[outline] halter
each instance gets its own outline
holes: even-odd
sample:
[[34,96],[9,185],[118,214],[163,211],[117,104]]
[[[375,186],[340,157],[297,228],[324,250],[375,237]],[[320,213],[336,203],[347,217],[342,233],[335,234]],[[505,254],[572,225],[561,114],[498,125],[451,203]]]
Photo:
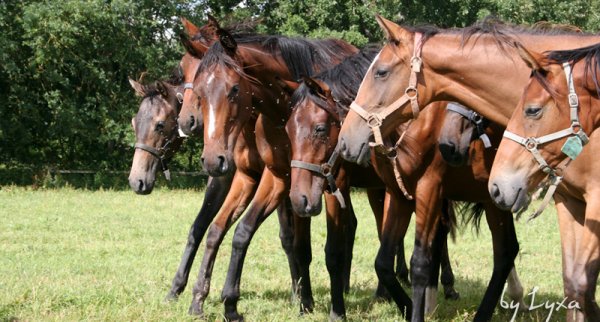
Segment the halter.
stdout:
[[[135,149],[140,149],[145,151],[149,153],[160,161],[161,169],[165,177],[169,182],[171,178],[170,173],[167,164],[167,159],[166,155],[169,151],[169,147],[174,140],[167,139],[165,143],[161,148],[157,149],[148,145],[141,143],[136,143],[134,146]],[[180,137],[177,135],[176,139]]]
[[184,94],[187,89],[192,89],[193,91],[193,83],[189,82],[185,82],[187,83],[184,83],[184,89],[183,93],[179,92],[176,93],[176,96],[180,104],[184,103],[183,102],[184,96]]
[[413,117],[417,118],[420,110],[418,102],[417,80],[417,76],[421,71],[422,61],[421,57],[422,41],[422,33],[415,33],[414,38],[414,48],[413,55],[411,59],[411,73],[409,79],[409,84],[405,91],[404,95],[384,108],[377,112],[369,112],[354,101],[351,103],[350,108],[363,118],[371,129],[374,135],[375,143],[370,143],[370,146],[381,153],[388,154],[390,149],[385,147],[380,128],[386,118],[400,108],[410,102],[411,105]]
[[327,162],[320,165],[306,162],[298,160],[291,160],[291,167],[303,169],[316,173],[321,176],[326,178],[331,192],[336,198],[340,204],[341,208],[345,209],[346,207],[345,201],[341,192],[337,186],[336,187],[335,178],[332,172],[334,166],[338,158],[339,154],[336,148],[333,153]]
[[[568,164],[578,156],[581,152],[583,147],[589,142],[589,138],[583,130],[579,121],[578,112],[579,104],[577,95],[575,91],[571,67],[571,65],[566,61],[563,66],[569,91],[568,98],[570,109],[570,116],[571,124],[568,128],[539,137],[531,137],[525,138],[507,130],[504,132],[503,136],[525,147],[533,156],[539,165],[539,169],[549,175],[550,183],[541,205],[528,219],[531,220],[539,216],[548,204],[558,185],[563,179],[562,173]],[[555,168],[550,167],[537,148],[539,145],[554,141],[568,136],[568,138],[560,150],[569,157],[565,159]]]
[[462,116],[472,123],[476,128],[479,139],[483,142],[485,148],[489,148],[492,146],[489,138],[485,131],[488,122],[480,115],[474,111],[470,110],[459,104],[454,102],[447,103],[446,109]]

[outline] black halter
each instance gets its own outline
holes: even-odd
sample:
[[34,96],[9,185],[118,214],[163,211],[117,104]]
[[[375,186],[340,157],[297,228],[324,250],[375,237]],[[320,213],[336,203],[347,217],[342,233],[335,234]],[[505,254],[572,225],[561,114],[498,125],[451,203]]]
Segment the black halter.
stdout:
[[[164,145],[158,149],[142,143],[136,143],[134,146],[135,149],[140,149],[145,151],[149,153],[160,161],[161,170],[164,174],[166,179],[169,181],[171,180],[170,172],[167,165],[168,158],[166,153],[170,152],[170,146],[174,140],[167,139]],[[179,138],[178,134],[175,139]]]
[[474,111],[470,110],[459,104],[454,102],[451,102],[447,104],[446,110],[454,112],[462,116],[469,121],[474,125],[477,132],[477,137],[483,141],[485,149],[491,147],[491,142],[485,131],[489,125],[489,121]]

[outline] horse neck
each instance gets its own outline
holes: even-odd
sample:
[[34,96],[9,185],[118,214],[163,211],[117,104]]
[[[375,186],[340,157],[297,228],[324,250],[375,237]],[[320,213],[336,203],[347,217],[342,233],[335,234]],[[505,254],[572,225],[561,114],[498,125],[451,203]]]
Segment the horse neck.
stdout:
[[240,48],[240,56],[244,66],[248,66],[244,71],[249,75],[257,79],[261,83],[257,84],[252,84],[253,106],[262,114],[268,117],[274,124],[284,125],[290,114],[289,107],[289,96],[286,89],[282,88],[278,80],[292,80],[291,75],[284,62],[279,58],[251,47],[246,48]]
[[[501,125],[506,126],[517,104],[528,81],[531,70],[526,65],[519,56],[515,49],[506,44],[502,50],[490,35],[474,36],[461,48],[462,34],[439,34],[430,39],[422,48],[422,58],[425,65],[423,76],[426,85],[424,94],[420,103],[424,104],[438,100],[456,101],[471,108],[492,121]],[[600,36],[548,35],[519,34],[514,37],[527,48],[537,52],[549,50],[576,48],[600,42]]]
[[402,144],[399,145],[397,151],[400,159],[410,160],[414,168],[418,167],[430,150],[436,147],[438,137],[445,118],[444,108],[446,104],[443,102],[435,102],[427,106],[418,117],[409,124],[405,123],[398,128],[399,136],[405,132]]

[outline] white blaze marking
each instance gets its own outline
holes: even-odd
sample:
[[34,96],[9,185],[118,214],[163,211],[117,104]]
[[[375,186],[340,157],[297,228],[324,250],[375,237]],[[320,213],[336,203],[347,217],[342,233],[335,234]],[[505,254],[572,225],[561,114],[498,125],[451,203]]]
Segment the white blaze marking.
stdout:
[[362,81],[361,80],[361,85],[360,85],[358,90],[357,93],[360,93],[363,85],[367,78],[367,77],[372,69],[374,64],[375,64],[378,59],[381,52],[381,50],[375,57],[369,67]]

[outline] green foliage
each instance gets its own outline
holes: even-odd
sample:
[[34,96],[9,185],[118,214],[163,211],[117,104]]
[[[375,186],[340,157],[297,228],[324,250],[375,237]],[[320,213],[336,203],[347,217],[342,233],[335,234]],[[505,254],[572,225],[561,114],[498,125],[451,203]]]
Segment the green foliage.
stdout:
[[[128,0],[87,0],[43,1],[0,1],[0,124],[0,165],[7,167],[118,170],[128,169],[131,161],[133,134],[128,123],[140,104],[127,83],[127,77],[137,78],[144,71],[148,80],[167,78],[184,52],[177,40],[180,29],[179,17],[184,16],[200,25],[208,12],[218,17],[224,25],[244,21],[259,21],[257,28],[260,32],[320,38],[333,37],[344,39],[357,46],[381,41],[382,34],[373,17],[376,13],[408,25],[431,24],[441,27],[459,27],[468,26],[487,15],[495,15],[506,21],[519,24],[530,24],[542,20],[554,23],[573,24],[591,32],[600,31],[600,2],[584,0],[450,0],[442,2],[435,0],[356,0],[350,1],[328,0],[245,0],[201,0],[192,2],[181,0],[138,1]],[[200,143],[189,140],[171,165],[176,170],[196,170],[199,166]]]

